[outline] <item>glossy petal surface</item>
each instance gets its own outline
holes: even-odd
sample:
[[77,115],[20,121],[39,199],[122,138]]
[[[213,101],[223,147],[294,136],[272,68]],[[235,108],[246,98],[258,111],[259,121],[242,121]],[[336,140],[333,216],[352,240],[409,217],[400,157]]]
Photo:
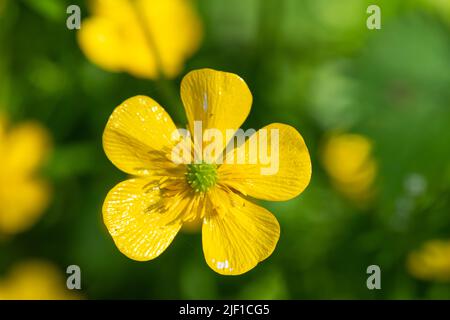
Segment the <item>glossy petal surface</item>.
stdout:
[[221,274],[228,275],[238,275],[246,272],[252,269],[261,261],[267,258],[274,250],[279,238],[280,228],[277,220],[269,211],[246,200],[232,193],[228,194],[224,191],[217,189],[214,203],[213,201],[214,212],[205,218],[202,229],[202,238],[204,255],[207,263],[213,270]]
[[154,181],[146,179],[131,179],[120,183],[111,190],[107,196],[103,206],[103,219],[118,249],[129,258],[140,261],[145,261],[153,259],[157,257],[169,246],[181,227],[181,223],[162,223],[161,220],[167,212],[161,210],[163,203],[161,202],[160,191],[156,186]]
[[111,162],[124,172],[135,175],[164,174],[165,170],[174,166],[171,160],[171,152],[176,140],[172,138],[172,134],[177,130],[170,117],[160,105],[151,98],[144,96],[136,96],[128,99],[115,109],[106,126],[103,137],[103,144],[105,152]]
[[210,129],[218,129],[222,134],[223,139],[222,144],[223,149],[226,145],[226,129],[236,130],[240,127],[247,117],[250,111],[252,102],[252,96],[250,91],[244,80],[235,74],[208,69],[202,69],[189,72],[183,79],[181,85],[181,97],[185,108],[191,134],[194,135],[194,121],[201,121],[203,131]]
[[[246,195],[260,199],[276,201],[288,200],[300,194],[308,185],[311,177],[311,162],[308,150],[303,139],[296,129],[290,126],[283,124],[274,123],[259,130],[254,137],[258,144],[256,149],[251,146],[250,138],[245,143],[234,150],[234,154],[235,164],[224,163],[218,170],[220,183],[232,188]],[[267,158],[261,155],[266,152],[261,152],[260,144],[264,144],[267,146],[267,155],[274,155]],[[239,153],[245,156],[245,161],[243,165],[238,162]],[[273,133],[278,132],[278,144],[276,138],[272,140],[272,130],[279,130]],[[253,158],[257,161],[249,159],[252,152],[257,155]],[[267,133],[262,134],[263,130]]]

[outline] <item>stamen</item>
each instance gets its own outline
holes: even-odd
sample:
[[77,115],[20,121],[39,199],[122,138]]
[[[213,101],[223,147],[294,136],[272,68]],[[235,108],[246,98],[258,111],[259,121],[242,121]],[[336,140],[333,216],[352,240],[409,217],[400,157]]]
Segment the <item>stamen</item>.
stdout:
[[216,184],[217,180],[217,174],[216,165],[212,164],[208,164],[204,162],[196,164],[191,164],[187,165],[186,179],[190,186],[197,192],[205,192]]

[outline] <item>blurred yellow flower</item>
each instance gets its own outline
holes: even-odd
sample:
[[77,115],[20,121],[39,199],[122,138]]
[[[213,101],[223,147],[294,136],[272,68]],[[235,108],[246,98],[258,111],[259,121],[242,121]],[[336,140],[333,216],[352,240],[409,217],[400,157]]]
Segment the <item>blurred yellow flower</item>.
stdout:
[[53,265],[44,261],[27,261],[13,267],[8,276],[0,279],[0,300],[56,300],[79,299],[78,295],[67,289],[64,278],[59,270]]
[[[185,222],[201,219],[203,251],[207,264],[219,274],[236,275],[249,271],[272,253],[279,239],[280,228],[277,219],[267,210],[247,200],[248,197],[274,201],[288,200],[300,194],[309,183],[311,175],[311,162],[307,148],[300,134],[292,127],[284,124],[274,123],[262,128],[267,130],[278,129],[279,139],[279,171],[272,175],[261,175],[261,168],[265,166],[259,160],[253,164],[215,163],[196,163],[178,164],[172,161],[171,152],[180,142],[180,137],[172,134],[177,130],[170,117],[160,105],[149,97],[137,96],[127,100],[115,109],[106,126],[103,137],[104,150],[111,162],[121,170],[136,177],[120,183],[109,192],[103,206],[103,219],[118,249],[132,260],[145,261],[156,258],[168,247]],[[206,69],[189,72],[184,78],[181,85],[181,95],[187,116],[190,130],[195,139],[194,123],[202,122],[203,131],[214,128],[223,133],[226,129],[237,130],[247,117],[252,103],[252,95],[245,82],[235,74]],[[238,148],[248,160],[249,140]],[[272,151],[271,136],[267,147]],[[262,133],[262,129],[255,133],[257,139]],[[188,138],[187,144],[193,142]]]
[[415,277],[424,280],[450,282],[450,240],[431,240],[424,243],[421,248],[409,254],[407,261],[407,270]]
[[46,208],[49,201],[50,192],[49,187],[46,182],[35,176],[36,171],[43,162],[50,151],[50,138],[45,128],[36,122],[24,122],[8,130],[7,122],[5,118],[0,115],[0,235],[11,235],[25,230],[34,224]]
[[182,70],[185,62],[199,47],[202,36],[201,23],[189,0],[91,0],[91,8],[92,16],[84,20],[78,33],[78,42],[85,55],[95,64],[106,70],[114,72],[124,71],[138,77],[155,79],[162,75],[169,78],[177,76]]
[[332,134],[326,141],[323,147],[321,155],[322,162],[326,171],[332,179],[332,182],[338,191],[351,200],[359,204],[365,204],[374,194],[373,186],[377,171],[377,166],[372,154],[372,144],[369,139],[361,135],[344,133],[345,134]]

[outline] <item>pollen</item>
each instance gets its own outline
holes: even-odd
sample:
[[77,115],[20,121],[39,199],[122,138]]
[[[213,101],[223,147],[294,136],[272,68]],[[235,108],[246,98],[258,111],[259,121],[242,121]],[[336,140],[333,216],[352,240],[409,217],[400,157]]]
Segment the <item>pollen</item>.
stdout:
[[217,166],[213,164],[209,164],[204,162],[200,163],[187,165],[186,179],[189,185],[197,192],[205,192],[215,185],[217,181]]

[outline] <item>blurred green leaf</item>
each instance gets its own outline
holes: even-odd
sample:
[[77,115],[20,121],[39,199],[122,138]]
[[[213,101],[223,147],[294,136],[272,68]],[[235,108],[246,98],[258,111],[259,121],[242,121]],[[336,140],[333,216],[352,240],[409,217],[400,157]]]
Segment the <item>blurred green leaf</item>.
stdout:
[[25,0],[25,3],[32,9],[45,18],[52,21],[56,22],[60,22],[64,20],[66,16],[66,9],[67,5],[66,5],[65,1],[57,0]]

